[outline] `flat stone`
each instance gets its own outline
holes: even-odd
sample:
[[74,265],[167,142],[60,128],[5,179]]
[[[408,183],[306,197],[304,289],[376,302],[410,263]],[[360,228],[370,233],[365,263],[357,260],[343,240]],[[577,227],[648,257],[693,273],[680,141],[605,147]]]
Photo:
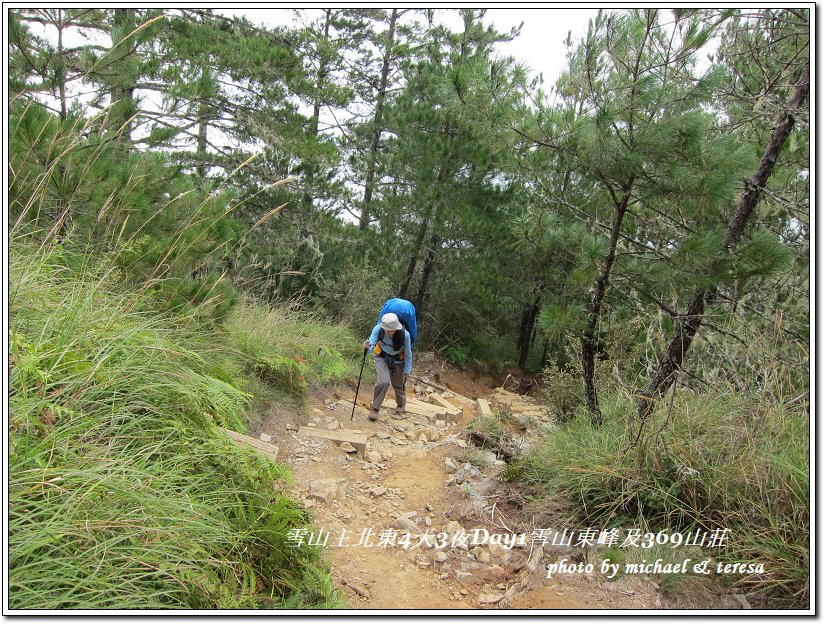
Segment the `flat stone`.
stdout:
[[492,582],[499,582],[505,580],[507,577],[507,573],[505,569],[498,565],[493,565],[489,566],[484,566],[477,574],[484,580]]
[[387,491],[387,487],[378,486],[377,487],[373,487],[370,491],[372,495],[376,497],[383,496]]
[[335,420],[330,420],[326,425],[327,429],[332,431],[337,430],[341,428],[341,426],[339,422]]
[[468,581],[472,579],[473,575],[469,572],[464,571],[460,570],[455,570],[454,573],[456,578],[460,581]]
[[503,594],[491,594],[493,593],[485,594],[483,593],[478,595],[478,603],[483,604],[495,604],[499,602],[503,599]]
[[376,451],[368,451],[365,455],[365,459],[369,462],[375,464],[382,462],[382,457],[380,453]]
[[348,481],[345,479],[318,479],[310,482],[310,488],[309,497],[322,502],[332,501],[344,497],[348,486]]
[[259,433],[259,439],[264,442],[269,443],[270,443],[272,439],[271,435],[265,433],[261,433],[260,435]]
[[401,529],[407,530],[411,532],[420,532],[420,527],[416,526],[418,525],[408,517],[400,516],[394,520],[394,526]]
[[435,560],[440,563],[444,563],[448,559],[448,555],[445,551],[440,551],[435,554]]
[[339,445],[340,450],[341,450],[347,453],[357,453],[358,450],[351,444],[349,442],[345,441]]
[[373,436],[378,438],[381,439],[388,439],[391,437],[388,433],[381,431],[377,431],[373,433]]

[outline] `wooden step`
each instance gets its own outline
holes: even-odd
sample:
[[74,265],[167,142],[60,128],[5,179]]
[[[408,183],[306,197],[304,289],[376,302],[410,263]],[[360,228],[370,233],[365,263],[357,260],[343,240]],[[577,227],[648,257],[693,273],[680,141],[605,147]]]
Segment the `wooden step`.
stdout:
[[426,409],[436,414],[440,414],[445,413],[453,415],[457,415],[462,414],[462,410],[453,407],[449,408],[436,403],[430,403],[414,398],[409,398],[407,401],[407,406],[412,405],[417,406],[423,409]]
[[497,394],[508,396],[515,398],[520,398],[524,395],[522,395],[506,390],[502,387],[497,387],[495,390]]
[[[448,424],[457,423],[460,419],[462,412],[450,411],[443,407],[425,404],[415,403],[408,399],[405,409],[407,413],[426,417],[430,423],[434,423],[440,419]],[[396,402],[392,399],[385,399],[383,406],[393,409],[397,406]]]
[[432,393],[430,397],[434,403],[446,408],[451,411],[463,412],[462,410],[437,393]]
[[431,382],[426,382],[417,377],[410,376],[410,379],[416,383],[427,385],[440,391],[451,392],[457,400],[464,402],[471,406],[474,406],[475,402],[474,400],[458,393],[442,385]]
[[[335,413],[339,420],[343,421],[348,420],[353,420],[352,413],[352,402],[340,401],[334,404],[337,408]],[[355,406],[354,418],[360,419],[363,418],[368,418],[369,410],[359,404]]]
[[300,427],[298,433],[301,435],[331,440],[339,445],[344,442],[348,442],[357,449],[358,454],[363,458],[366,448],[367,437],[362,434],[356,434],[349,430],[327,430],[314,427]]
[[279,448],[274,445],[224,428],[220,427],[218,428],[227,435],[233,441],[240,446],[250,447],[265,455],[276,462],[279,452]]

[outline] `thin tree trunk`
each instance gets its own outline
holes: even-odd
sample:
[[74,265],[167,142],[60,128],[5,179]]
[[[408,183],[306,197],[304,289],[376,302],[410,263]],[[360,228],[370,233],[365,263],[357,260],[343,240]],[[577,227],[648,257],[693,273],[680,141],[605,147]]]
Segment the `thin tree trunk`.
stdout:
[[[132,126],[129,120],[132,109],[132,105],[125,105],[126,101],[130,103],[134,101],[134,86],[125,87],[115,82],[111,89],[110,96],[111,103],[121,102],[122,116],[114,120],[113,129],[119,133],[116,139],[117,144],[121,149],[129,142]],[[114,9],[113,18],[115,27],[120,27],[125,33],[135,29],[134,9]],[[136,48],[133,38],[124,48],[122,52],[124,58],[136,52]],[[114,42],[119,48],[124,46],[124,41]]]
[[408,294],[413,276],[416,268],[418,257],[422,248],[424,239],[427,232],[429,217],[433,209],[432,205],[425,215],[414,244],[413,249],[407,269],[404,281],[399,290],[398,297],[408,299]]
[[[319,119],[321,104],[319,96],[316,96],[313,107],[313,112],[311,120],[311,132],[313,136],[317,136],[319,129]],[[319,91],[326,78],[327,69],[325,60],[322,55],[319,55],[319,66],[316,86]],[[323,39],[324,42],[328,42],[331,23],[331,9],[325,9],[326,16]]]
[[373,123],[373,130],[366,176],[363,203],[359,225],[359,230],[365,230],[369,223],[370,211],[370,206],[374,190],[377,155],[380,145],[380,139],[383,129],[382,124],[383,110],[385,104],[389,69],[394,43],[395,28],[398,15],[398,9],[394,8],[391,14],[388,31],[388,38],[384,55]]
[[535,323],[540,306],[540,295],[535,301],[525,306],[519,335],[519,355],[518,366],[523,369],[525,367],[531,342],[534,332]]
[[433,226],[433,231],[423,268],[417,296],[415,302],[416,314],[420,314],[423,308],[428,291],[428,283],[432,273],[437,255],[437,250],[440,245],[440,237],[438,237]]
[[[206,172],[206,158],[208,134],[208,119],[209,107],[205,100],[205,95],[201,93],[201,100],[198,106],[197,152],[199,161],[200,161],[196,168],[198,174],[199,182],[202,189],[205,182]],[[208,69],[204,68],[202,74],[204,77]]]
[[[304,206],[311,210],[314,204],[313,199],[313,195],[315,179],[315,169],[314,164],[306,163],[306,169],[303,200]],[[319,133],[319,118],[322,105],[319,95],[316,95],[313,105],[313,111],[310,120],[310,132],[313,137],[317,137]],[[319,60],[318,73],[316,83],[316,88],[318,92],[326,79],[327,69],[327,64],[319,49]],[[326,16],[324,26],[323,43],[328,42],[331,23],[331,19],[332,9],[325,9]]]
[[58,55],[57,74],[56,78],[59,95],[60,105],[60,115],[61,121],[65,121],[67,117],[66,80],[66,65],[64,55],[63,39],[64,21],[64,14],[62,9],[58,9],[58,40],[57,45]]
[[588,408],[595,423],[599,423],[601,419],[600,410],[595,383],[595,358],[597,347],[596,333],[602,304],[609,281],[611,269],[615,259],[615,253],[623,219],[630,199],[634,176],[630,176],[624,188],[621,200],[617,203],[615,215],[612,226],[608,252],[597,280],[588,311],[587,324],[582,336],[582,346],[581,353],[585,395]]
[[[795,117],[809,93],[810,83],[810,67],[808,63],[802,73],[800,80],[787,104],[780,122],[775,127],[754,175],[745,184],[737,211],[728,227],[725,243],[728,252],[732,252],[740,239],[749,220],[761,197],[781,150],[795,123]],[[638,416],[643,420],[649,415],[655,403],[671,386],[693,339],[701,325],[705,308],[713,302],[717,294],[717,287],[712,287],[695,293],[688,305],[686,313],[678,320],[674,335],[660,358],[659,366],[648,388],[642,392],[638,404]]]

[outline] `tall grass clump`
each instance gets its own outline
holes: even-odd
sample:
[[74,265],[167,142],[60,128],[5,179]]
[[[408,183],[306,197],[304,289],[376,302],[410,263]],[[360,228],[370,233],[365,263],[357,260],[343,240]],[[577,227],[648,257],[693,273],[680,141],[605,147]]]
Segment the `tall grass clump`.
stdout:
[[235,306],[223,325],[231,343],[242,355],[247,370],[284,395],[300,399],[305,398],[309,385],[338,381],[358,375],[357,361],[362,342],[345,325],[333,325],[314,317],[310,313],[292,311],[285,307],[271,307],[248,300]]
[[239,389],[237,357],[217,336],[188,318],[156,313],[145,296],[121,287],[116,270],[101,268],[100,258],[70,258],[56,246],[33,247],[14,241],[10,250],[9,295],[10,340],[9,369],[8,597],[11,609],[225,609],[275,607],[333,607],[342,604],[320,563],[318,550],[288,547],[288,530],[310,526],[305,510],[281,492],[286,470],[247,449],[238,448],[219,431],[218,425],[242,430],[241,413],[251,397]]
[[519,461],[508,469],[507,477],[522,484],[537,508],[559,509],[563,520],[602,528],[648,526],[655,531],[724,527],[730,530],[727,546],[707,553],[723,562],[764,562],[766,574],[734,577],[736,584],[767,596],[778,606],[808,605],[810,524],[809,407],[805,404],[787,404],[760,394],[708,394],[698,396],[682,391],[670,406],[664,406],[647,423],[639,437],[633,398],[615,392],[603,402],[603,424],[596,428],[583,410],[566,423],[552,430]]

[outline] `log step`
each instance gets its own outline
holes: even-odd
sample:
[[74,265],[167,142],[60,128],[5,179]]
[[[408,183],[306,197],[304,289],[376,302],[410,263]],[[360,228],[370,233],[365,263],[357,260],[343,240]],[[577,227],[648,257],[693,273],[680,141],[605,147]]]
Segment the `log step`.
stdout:
[[348,442],[357,449],[358,454],[363,458],[366,448],[367,437],[362,434],[356,434],[348,430],[327,430],[314,427],[300,427],[298,433],[301,435],[331,440],[339,445],[344,442]]
[[223,432],[239,446],[244,446],[251,447],[276,462],[279,452],[279,448],[272,444],[224,428],[218,427]]
[[480,414],[483,416],[492,416],[493,414],[488,401],[480,397],[477,401]]

